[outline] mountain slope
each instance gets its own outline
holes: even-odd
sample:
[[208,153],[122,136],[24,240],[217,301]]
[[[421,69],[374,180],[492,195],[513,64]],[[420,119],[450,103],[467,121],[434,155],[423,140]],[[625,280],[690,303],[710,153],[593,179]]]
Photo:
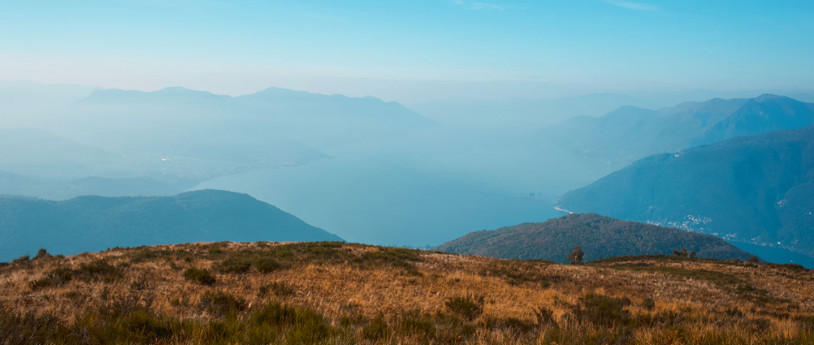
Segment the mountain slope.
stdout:
[[493,230],[478,231],[445,243],[434,249],[441,251],[513,259],[541,259],[567,263],[566,255],[571,252],[575,245],[580,245],[585,254],[584,260],[589,261],[618,256],[654,254],[669,254],[676,249],[684,248],[688,251],[695,251],[699,257],[722,259],[747,259],[751,255],[713,236],[693,233],[676,229],[619,220],[594,214],[574,214],[540,223],[530,223]]
[[19,197],[0,197],[0,259],[10,259],[26,254],[33,254],[39,248],[45,248],[56,253],[69,254],[118,246],[135,246],[162,243],[233,240],[248,241],[308,241],[341,240],[339,237],[309,225],[294,216],[244,194],[212,190],[205,190],[185,193],[170,197],[124,197],[116,198],[92,196],[80,197],[65,201],[51,201]]
[[754,98],[732,99],[715,99],[704,102],[692,102],[657,110],[652,110],[633,107],[622,107],[601,117],[579,117],[549,128],[540,134],[545,145],[554,144],[576,154],[602,161],[612,166],[620,167],[645,156],[661,152],[672,152],[700,145],[704,145],[739,136],[759,134],[782,129],[796,129],[814,125],[814,104],[801,102],[782,96],[766,94]]
[[673,154],[659,154],[638,161],[587,186],[570,192],[562,196],[559,207],[576,212],[593,212],[622,219],[663,224],[720,236],[729,240],[765,245],[771,244],[814,255],[814,165],[814,126],[804,129],[774,132],[757,136],[736,138],[712,145],[699,147]]
[[0,342],[6,344],[324,344],[655,344],[811,344],[814,307],[812,301],[814,272],[796,267],[667,257],[629,257],[580,265],[565,265],[536,261],[507,260],[342,243],[229,243],[221,242],[117,249],[68,257],[51,256],[0,264]]

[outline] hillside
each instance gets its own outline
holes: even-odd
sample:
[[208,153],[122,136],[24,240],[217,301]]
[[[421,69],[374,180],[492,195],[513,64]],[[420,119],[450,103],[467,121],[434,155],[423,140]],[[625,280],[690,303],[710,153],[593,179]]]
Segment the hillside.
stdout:
[[585,187],[570,192],[561,197],[560,207],[576,212],[593,212],[621,219],[662,224],[720,236],[729,240],[782,247],[814,256],[814,218],[810,215],[814,208],[814,127],[798,130],[774,132],[758,136],[737,138],[672,154],[659,154],[640,160]]
[[436,247],[438,251],[511,259],[540,259],[564,263],[568,262],[566,255],[573,250],[574,246],[579,245],[585,254],[584,260],[591,261],[611,257],[631,255],[664,254],[671,254],[673,250],[684,248],[688,251],[695,251],[698,257],[721,259],[748,259],[750,254],[739,249],[714,236],[699,234],[676,229],[619,220],[594,214],[573,214],[539,223],[530,223],[490,230],[474,232]]
[[544,130],[540,135],[543,145],[554,145],[581,156],[601,161],[613,167],[620,167],[651,154],[683,150],[691,147],[713,143],[739,136],[752,135],[785,129],[797,129],[814,125],[814,104],[802,102],[787,97],[767,94],[752,98],[728,99],[714,99],[704,102],[691,102],[656,110],[625,106],[600,117],[578,117]]
[[194,180],[173,179],[167,178],[161,180],[149,177],[117,178],[107,178],[94,176],[75,179],[62,179],[35,177],[16,174],[0,170],[0,195],[21,195],[52,200],[63,200],[85,195],[110,196],[167,196],[177,194],[190,187],[194,184]]
[[0,196],[0,261],[7,260],[28,254],[33,255],[40,248],[47,248],[55,253],[72,254],[88,251],[96,251],[119,246],[133,246],[149,244],[212,241],[231,239],[243,241],[269,240],[274,241],[308,241],[341,240],[339,237],[309,225],[294,216],[244,194],[212,190],[202,190],[166,197],[111,197],[85,196],[63,201],[54,201],[12,196]]
[[814,344],[813,272],[791,266],[662,257],[626,257],[578,266],[532,261],[507,260],[341,243],[228,243],[222,242],[119,249],[69,257],[42,255],[34,260],[20,260],[0,266],[0,344],[33,343],[74,344],[84,343],[221,344],[575,344]]

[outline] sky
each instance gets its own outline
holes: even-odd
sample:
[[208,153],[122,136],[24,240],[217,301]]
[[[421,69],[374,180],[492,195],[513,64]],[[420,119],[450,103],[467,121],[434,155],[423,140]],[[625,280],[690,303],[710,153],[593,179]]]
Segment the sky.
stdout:
[[85,84],[108,88],[154,90],[169,86],[181,86],[234,96],[254,92],[271,86],[411,102],[456,98],[564,96],[569,93],[614,92],[652,88],[709,88],[727,90],[771,88],[811,88],[814,74],[814,1],[698,0],[664,1],[594,0],[369,0],[349,1],[199,0],[0,0],[0,80],[23,80],[47,83]]

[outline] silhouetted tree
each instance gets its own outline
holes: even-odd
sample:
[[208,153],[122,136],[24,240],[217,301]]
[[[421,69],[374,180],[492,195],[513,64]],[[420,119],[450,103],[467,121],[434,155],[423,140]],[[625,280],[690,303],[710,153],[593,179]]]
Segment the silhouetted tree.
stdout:
[[569,259],[570,264],[582,264],[583,262],[583,257],[584,253],[581,249],[579,245],[576,245],[571,253],[567,255],[568,261]]
[[751,255],[747,261],[748,263],[753,264],[760,264],[760,260],[757,256]]
[[689,257],[689,258],[694,259],[696,258],[696,253],[694,250],[690,252]]

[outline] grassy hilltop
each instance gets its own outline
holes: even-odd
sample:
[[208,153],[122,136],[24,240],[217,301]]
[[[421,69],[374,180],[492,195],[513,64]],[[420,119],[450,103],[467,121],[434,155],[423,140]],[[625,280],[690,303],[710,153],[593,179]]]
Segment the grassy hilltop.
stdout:
[[659,256],[613,258],[582,265],[565,265],[548,262],[509,260],[333,242],[307,243],[232,243],[220,242],[117,249],[68,257],[54,257],[42,252],[34,259],[21,258],[0,268],[0,343],[181,344],[413,344],[814,344],[814,272],[793,266]]

